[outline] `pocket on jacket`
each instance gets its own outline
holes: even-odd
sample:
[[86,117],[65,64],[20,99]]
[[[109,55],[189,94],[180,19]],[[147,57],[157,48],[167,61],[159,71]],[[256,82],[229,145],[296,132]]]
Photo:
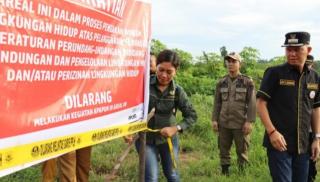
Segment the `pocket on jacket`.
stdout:
[[238,101],[245,101],[246,97],[247,89],[245,88],[236,88],[235,100]]
[[228,100],[229,92],[228,93],[228,88],[221,88],[220,91],[222,100],[224,101]]

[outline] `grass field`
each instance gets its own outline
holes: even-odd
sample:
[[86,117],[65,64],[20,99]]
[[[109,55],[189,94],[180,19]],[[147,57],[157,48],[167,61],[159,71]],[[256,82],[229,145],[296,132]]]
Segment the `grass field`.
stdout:
[[[244,173],[239,173],[237,169],[236,160],[236,155],[234,145],[232,149],[232,158],[231,175],[227,177],[220,175],[219,154],[217,143],[217,136],[212,131],[210,122],[212,105],[212,96],[192,95],[192,101],[197,111],[199,119],[196,125],[190,130],[180,136],[180,144],[181,148],[180,153],[179,169],[182,182],[267,182],[271,181],[267,164],[266,152],[262,146],[262,139],[264,130],[259,120],[254,124],[254,129],[251,138],[251,143],[249,155],[250,160],[250,164],[246,169]],[[106,174],[109,174],[120,154],[127,146],[122,139],[117,139],[112,141],[97,145],[93,148],[92,163],[92,169],[90,173],[90,181],[95,182],[100,182],[105,181]],[[118,173],[118,177],[112,181],[119,182],[135,182],[138,178],[138,155],[133,148],[123,163]],[[30,182],[41,181],[41,165],[35,166],[7,176],[0,179],[0,182]],[[161,181],[166,181],[161,173]]]

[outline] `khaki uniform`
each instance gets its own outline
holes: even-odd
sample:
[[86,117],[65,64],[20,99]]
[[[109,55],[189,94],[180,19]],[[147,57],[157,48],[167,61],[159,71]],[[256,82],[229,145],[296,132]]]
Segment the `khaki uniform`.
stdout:
[[59,173],[59,181],[64,182],[88,182],[89,177],[90,165],[91,150],[91,146],[67,153],[57,158],[51,159],[43,163],[42,170],[42,175],[43,173],[42,180],[44,182],[51,182],[55,181],[57,172],[57,165],[58,163]]
[[242,127],[246,121],[250,122],[254,122],[256,117],[255,95],[255,91],[253,81],[248,77],[244,75],[239,74],[236,78],[233,79],[228,75],[220,79],[216,87],[215,97],[214,102],[214,107],[212,117],[212,121],[218,121],[219,130],[218,145],[219,143],[221,165],[230,165],[230,151],[233,139],[235,141],[236,149],[238,157],[238,163],[241,165],[248,161],[248,155],[247,155],[249,144],[249,135],[244,135],[242,131]]

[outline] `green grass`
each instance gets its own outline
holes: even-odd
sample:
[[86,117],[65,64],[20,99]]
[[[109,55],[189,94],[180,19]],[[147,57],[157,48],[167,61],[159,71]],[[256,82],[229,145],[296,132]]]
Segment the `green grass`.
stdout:
[[[263,127],[259,120],[256,121],[251,138],[251,142],[249,154],[250,162],[244,173],[239,173],[237,169],[236,158],[236,154],[234,144],[231,152],[232,156],[231,175],[227,177],[220,175],[219,152],[217,145],[217,136],[212,131],[211,122],[212,96],[192,95],[192,101],[197,111],[198,115],[198,122],[194,127],[180,136],[180,153],[179,170],[182,182],[210,182],[214,181],[221,182],[267,182],[271,181],[267,164],[267,159],[265,150],[262,146],[262,139],[264,131]],[[92,169],[90,172],[90,181],[95,182],[100,182],[105,181],[106,175],[110,173],[118,157],[127,146],[122,139],[115,139],[115,140],[94,146],[92,157]],[[133,147],[128,156],[123,163],[114,182],[135,182],[138,178],[138,156]],[[0,178],[0,182],[28,182],[41,181],[41,164],[36,166],[23,170],[7,176]],[[166,181],[161,173],[160,181]],[[178,119],[182,116],[178,114]],[[320,176],[316,177],[319,181]]]

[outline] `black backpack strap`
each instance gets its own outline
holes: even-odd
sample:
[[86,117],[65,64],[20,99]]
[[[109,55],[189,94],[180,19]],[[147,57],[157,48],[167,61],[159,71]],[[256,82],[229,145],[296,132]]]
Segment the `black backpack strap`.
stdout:
[[181,88],[180,87],[176,85],[175,88],[175,92],[174,96],[175,94],[174,99],[174,109],[173,114],[176,115],[179,103],[179,97],[181,90]]

